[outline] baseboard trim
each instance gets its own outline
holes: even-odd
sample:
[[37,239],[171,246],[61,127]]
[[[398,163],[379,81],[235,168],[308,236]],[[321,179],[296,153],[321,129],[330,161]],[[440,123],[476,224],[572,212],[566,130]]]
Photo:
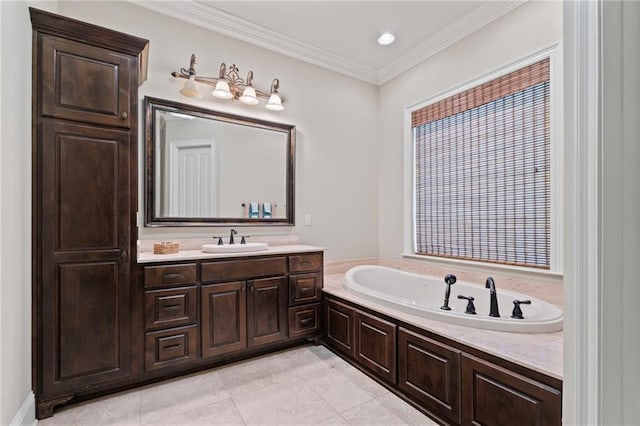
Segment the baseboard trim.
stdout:
[[10,426],[32,426],[38,424],[35,415],[35,398],[33,392],[29,392],[24,401],[22,405],[11,421]]

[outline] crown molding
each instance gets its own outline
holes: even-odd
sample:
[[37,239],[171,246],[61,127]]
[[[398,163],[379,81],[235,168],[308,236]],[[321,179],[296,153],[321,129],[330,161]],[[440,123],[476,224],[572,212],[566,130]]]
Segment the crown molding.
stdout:
[[460,18],[414,48],[404,54],[397,59],[381,68],[378,75],[378,84],[381,85],[431,57],[450,46],[527,2],[527,0],[515,0],[504,2],[498,2],[490,1],[475,9]]
[[527,2],[527,0],[515,0],[500,2],[489,1],[465,15],[394,61],[378,70],[294,39],[278,32],[271,30],[215,8],[206,6],[193,0],[181,1],[163,1],[127,0],[134,4],[224,35],[312,64],[376,85],[381,85],[413,67],[488,24]]
[[191,1],[166,2],[162,1],[151,1],[129,0],[131,3],[184,21],[221,34],[253,44],[278,53],[335,71],[372,84],[378,84],[378,71],[375,69],[316,47],[298,41],[280,33],[255,24],[226,12]]

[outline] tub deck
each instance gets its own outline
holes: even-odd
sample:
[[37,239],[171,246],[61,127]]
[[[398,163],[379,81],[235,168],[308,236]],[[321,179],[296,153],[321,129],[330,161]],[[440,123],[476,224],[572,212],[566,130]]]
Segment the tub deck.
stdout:
[[563,380],[563,332],[534,334],[502,332],[478,329],[451,324],[444,322],[421,317],[362,298],[344,289],[342,282],[345,273],[329,273],[324,276],[324,292],[361,305],[418,327],[438,334],[462,344],[467,345],[557,379]]

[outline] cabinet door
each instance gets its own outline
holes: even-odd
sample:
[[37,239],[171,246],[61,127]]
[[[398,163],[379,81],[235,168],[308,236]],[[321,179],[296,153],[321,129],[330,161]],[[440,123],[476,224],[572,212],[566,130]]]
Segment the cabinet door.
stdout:
[[400,327],[398,335],[398,387],[430,412],[455,423],[460,423],[460,372],[461,352],[448,346]]
[[91,127],[45,119],[40,126],[41,135],[37,145],[40,177],[35,197],[36,211],[47,212],[36,217],[36,234],[43,244],[37,254],[41,267],[34,278],[37,288],[41,293],[36,308],[36,320],[41,326],[42,345],[38,350],[42,360],[42,385],[40,393],[42,400],[56,393],[99,388],[103,383],[130,375],[130,262],[129,253],[131,238],[130,136],[128,132]]
[[135,58],[128,55],[70,40],[49,35],[40,35],[41,39],[40,66],[40,87],[42,99],[42,114],[46,116],[111,126],[131,128],[130,94],[132,89],[132,79],[135,75]]
[[520,425],[541,425],[550,426],[561,425],[561,391],[544,384],[469,355],[462,354],[462,425],[477,425],[510,426],[516,423]]
[[360,311],[356,311],[355,318],[355,336],[354,353],[356,361],[389,382],[395,384],[396,378],[396,325],[379,318]]
[[247,285],[249,293],[248,304],[248,346],[254,346],[279,341],[287,338],[287,282],[285,277],[271,278],[248,281]]
[[246,285],[244,281],[233,282],[202,286],[201,291],[201,332],[202,356],[206,357],[218,355],[243,349],[247,347],[246,299]]
[[354,333],[353,329],[355,311],[351,307],[331,299],[327,299],[324,320],[325,324],[324,329],[324,339],[332,348],[341,352],[353,358],[354,350]]

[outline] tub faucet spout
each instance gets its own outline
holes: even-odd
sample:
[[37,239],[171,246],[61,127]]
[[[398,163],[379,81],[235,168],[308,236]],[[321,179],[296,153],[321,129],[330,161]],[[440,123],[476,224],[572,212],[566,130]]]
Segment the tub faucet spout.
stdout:
[[231,229],[230,234],[229,243],[230,245],[235,244],[234,239],[234,234],[237,234],[237,231],[235,229]]
[[488,277],[485,284],[485,288],[490,289],[490,311],[489,316],[494,317],[500,317],[499,311],[498,307],[497,296],[494,280],[492,277]]

